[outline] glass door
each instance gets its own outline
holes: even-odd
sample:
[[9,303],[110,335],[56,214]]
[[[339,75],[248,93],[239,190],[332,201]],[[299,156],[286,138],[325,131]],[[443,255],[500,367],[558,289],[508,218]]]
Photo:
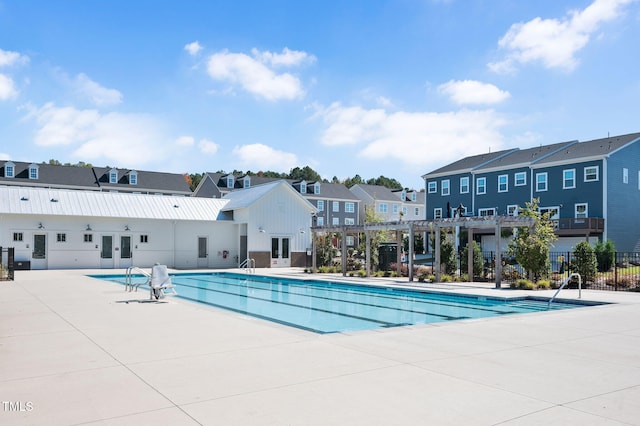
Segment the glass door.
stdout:
[[119,268],[126,268],[132,266],[132,259],[131,240],[131,236],[126,236],[122,235],[120,239],[120,261]]
[[102,235],[101,240],[101,268],[114,268],[113,257],[113,235]]
[[275,267],[289,267],[291,263],[290,260],[290,238],[286,237],[272,237],[271,242],[271,265]]
[[33,234],[33,247],[31,265],[31,269],[47,269],[47,255],[46,234]]
[[198,237],[198,249],[197,268],[203,268],[208,267],[208,237]]

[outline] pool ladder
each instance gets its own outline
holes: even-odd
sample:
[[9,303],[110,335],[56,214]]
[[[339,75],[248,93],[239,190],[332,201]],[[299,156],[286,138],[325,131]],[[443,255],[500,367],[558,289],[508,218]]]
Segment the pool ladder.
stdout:
[[553,296],[548,302],[548,308],[549,308],[551,304],[560,292],[568,283],[572,281],[572,279],[577,277],[578,281],[579,294],[577,298],[581,298],[582,280],[580,274],[576,273],[572,273],[565,279],[563,283],[558,289]]
[[239,268],[243,269],[247,273],[255,273],[256,266],[255,265],[255,259],[251,258],[246,258],[239,266]]
[[[142,285],[149,285],[151,278],[151,274],[148,272],[140,268],[135,266],[127,267],[125,279],[125,291],[137,291],[138,287]],[[132,283],[132,275],[134,272],[139,273],[147,277],[146,282],[137,283],[137,284]]]

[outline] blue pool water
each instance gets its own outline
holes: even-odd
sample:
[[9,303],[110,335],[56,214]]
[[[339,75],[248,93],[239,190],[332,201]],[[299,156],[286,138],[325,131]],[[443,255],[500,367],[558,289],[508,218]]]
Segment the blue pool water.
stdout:
[[[172,274],[172,281],[176,288],[178,297],[319,333],[331,333],[392,327],[544,311],[548,310],[547,301],[530,297],[510,299],[437,293],[402,289],[347,284],[313,280],[297,280],[223,272],[198,274]],[[575,308],[586,305],[582,303],[566,303],[554,301],[550,310]],[[92,275],[92,277],[125,284],[125,275]],[[144,282],[146,277],[134,277],[133,282]]]

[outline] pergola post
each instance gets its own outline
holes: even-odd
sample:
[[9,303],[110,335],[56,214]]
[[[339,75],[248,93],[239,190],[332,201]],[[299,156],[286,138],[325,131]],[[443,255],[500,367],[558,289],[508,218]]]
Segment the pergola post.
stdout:
[[408,272],[409,282],[413,281],[414,277],[413,265],[414,249],[414,234],[413,225],[409,225],[408,246],[408,254],[407,252],[408,260]]
[[316,246],[316,239],[318,234],[316,231],[312,231],[313,235],[312,240],[312,245],[311,249],[312,253],[312,273],[316,274],[317,270],[317,262],[316,251],[317,253]]
[[440,237],[440,226],[436,224],[435,229],[435,272],[436,282],[440,282],[441,268]]
[[495,278],[496,282],[495,286],[496,290],[501,288],[502,272],[502,267],[501,244],[501,225],[499,220],[496,224],[495,232],[496,244],[495,249],[496,247],[495,266]]
[[370,277],[371,263],[371,244],[370,239],[369,230],[365,230],[366,243],[365,256],[366,262],[365,260],[366,266],[365,264],[366,272],[366,277]]
[[399,276],[401,276],[402,264],[401,254],[402,252],[402,233],[400,229],[396,229],[396,242],[397,246],[396,259],[396,272],[397,272]]
[[340,233],[341,239],[340,237],[341,245],[341,254],[342,274],[344,276],[346,276],[347,272],[347,262],[346,241],[346,231],[345,227],[340,228]]
[[473,232],[473,228],[468,228],[468,239],[467,246],[468,252],[467,256],[468,266],[468,282],[472,282],[474,275],[474,255]]

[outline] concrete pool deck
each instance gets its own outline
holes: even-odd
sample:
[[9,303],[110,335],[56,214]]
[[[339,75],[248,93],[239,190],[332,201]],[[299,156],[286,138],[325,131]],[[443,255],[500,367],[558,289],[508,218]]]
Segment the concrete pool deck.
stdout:
[[[0,282],[0,425],[66,425],[89,424],[114,425],[379,425],[407,424],[458,425],[599,425],[640,424],[640,294],[582,290],[582,299],[616,303],[568,310],[349,333],[320,335],[170,297],[167,303],[137,303],[148,298],[148,292],[126,293],[121,285],[85,277],[89,273],[119,273],[123,271],[17,271],[14,282]],[[491,284],[430,285],[414,283],[419,287],[473,294],[551,296],[553,291],[524,292],[493,289]],[[268,269],[257,272],[306,278],[301,271]],[[577,290],[563,290],[561,298],[577,298]],[[390,284],[409,286],[407,282],[388,280]]]

